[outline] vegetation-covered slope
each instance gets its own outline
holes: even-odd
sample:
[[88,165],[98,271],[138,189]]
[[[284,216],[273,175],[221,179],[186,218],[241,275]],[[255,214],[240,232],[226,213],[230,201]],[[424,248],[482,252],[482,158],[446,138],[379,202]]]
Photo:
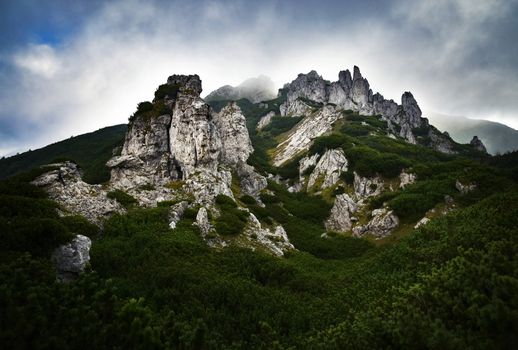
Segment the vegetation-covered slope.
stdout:
[[11,157],[0,159],[0,179],[8,177],[31,169],[38,166],[64,160],[74,160],[84,171],[84,180],[89,183],[100,183],[109,180],[109,169],[104,165],[112,155],[112,151],[117,147],[122,145],[126,129],[126,125],[117,125],[109,127],[103,128],[96,131],[78,136],[52,144],[40,149],[26,152]]

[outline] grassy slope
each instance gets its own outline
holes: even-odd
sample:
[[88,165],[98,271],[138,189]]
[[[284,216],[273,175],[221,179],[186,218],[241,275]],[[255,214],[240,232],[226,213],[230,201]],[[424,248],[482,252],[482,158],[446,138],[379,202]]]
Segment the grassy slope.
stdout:
[[38,150],[30,151],[24,153],[0,160],[0,179],[24,172],[41,165],[64,159],[76,161],[82,168],[85,172],[84,177],[85,181],[92,183],[100,183],[109,180],[109,172],[105,165],[106,161],[112,156],[112,152],[115,147],[121,146],[123,141],[126,130],[126,125],[116,125],[109,127],[103,128],[96,131],[78,136],[52,144]]

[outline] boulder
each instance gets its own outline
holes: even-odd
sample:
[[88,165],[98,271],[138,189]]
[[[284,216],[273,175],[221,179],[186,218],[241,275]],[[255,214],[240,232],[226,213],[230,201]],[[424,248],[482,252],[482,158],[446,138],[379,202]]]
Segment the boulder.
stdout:
[[56,266],[57,274],[59,280],[65,282],[71,281],[84,271],[87,263],[89,262],[90,258],[89,252],[91,247],[91,239],[82,235],[76,235],[74,239],[69,243],[59,246],[53,253],[52,258]]
[[330,217],[326,220],[325,225],[327,231],[331,231],[344,232],[351,230],[353,224],[352,219],[352,214],[358,210],[358,206],[348,194],[341,194],[336,196],[334,204],[331,210]]
[[379,239],[387,236],[391,234],[394,229],[399,225],[399,220],[397,216],[392,211],[385,208],[381,208],[372,211],[372,219],[365,225],[357,226],[353,228],[353,235],[359,237],[363,236],[367,234],[371,235]]
[[326,151],[319,160],[309,178],[308,183],[308,189],[314,187],[320,179],[322,183],[318,183],[318,189],[323,189],[328,188],[337,183],[342,172],[347,172],[348,162],[342,149],[332,149]]

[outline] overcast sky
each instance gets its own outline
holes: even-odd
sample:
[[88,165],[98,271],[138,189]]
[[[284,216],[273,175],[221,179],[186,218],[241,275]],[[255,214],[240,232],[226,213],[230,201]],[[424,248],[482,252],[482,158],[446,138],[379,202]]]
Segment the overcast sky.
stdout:
[[374,90],[399,102],[402,91],[411,91],[424,111],[488,119],[518,128],[518,0],[457,0],[303,1],[194,1],[0,0],[0,156],[37,148],[59,140],[114,124],[125,123],[139,101],[152,99],[154,89],[172,74],[199,74],[203,81],[204,95],[224,84],[236,85],[247,78],[264,74],[271,77],[278,87],[294,79],[298,73],[316,70],[327,79],[335,81],[340,70],[358,65]]

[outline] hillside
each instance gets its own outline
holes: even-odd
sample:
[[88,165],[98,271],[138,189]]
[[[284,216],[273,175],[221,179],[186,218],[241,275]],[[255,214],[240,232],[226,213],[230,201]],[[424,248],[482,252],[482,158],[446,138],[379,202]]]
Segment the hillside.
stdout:
[[116,125],[100,129],[96,131],[67,139],[47,146],[43,148],[0,159],[0,179],[6,178],[13,175],[24,172],[36,167],[58,161],[69,160],[73,160],[79,164],[84,171],[84,178],[87,183],[100,183],[109,180],[109,169],[104,165],[112,155],[113,150],[117,147],[122,145],[127,127],[124,125]]
[[448,131],[452,138],[461,143],[468,143],[474,135],[478,136],[486,146],[489,153],[493,154],[511,152],[518,149],[518,131],[507,126],[499,123],[483,120],[478,120],[457,116],[450,116],[433,113],[429,116],[434,125],[439,129],[443,131]]
[[518,323],[518,153],[492,157],[469,144],[459,144],[427,122],[411,92],[403,92],[400,104],[374,93],[356,66],[353,72],[341,71],[336,82],[325,81],[315,71],[300,75],[282,88],[276,98],[255,104],[246,99],[205,102],[201,97],[201,79],[196,75],[172,75],[156,90],[154,100],[141,102],[130,120],[120,154],[109,156],[110,180],[98,186],[86,183],[75,163],[69,161],[42,167],[25,175],[0,181],[0,301],[0,340],[7,348],[93,348],[192,349],[313,349],[430,348],[509,349],[516,343]]

